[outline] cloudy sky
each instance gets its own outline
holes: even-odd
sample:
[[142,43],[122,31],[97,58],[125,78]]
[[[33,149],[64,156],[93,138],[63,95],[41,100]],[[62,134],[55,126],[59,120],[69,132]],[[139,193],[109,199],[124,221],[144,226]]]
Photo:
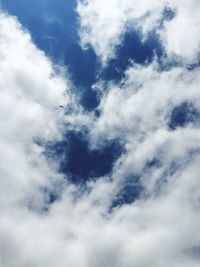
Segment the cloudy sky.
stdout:
[[200,4],[198,0],[29,0],[0,0],[0,148],[1,152],[0,171],[0,267],[189,267],[200,267],[200,110]]

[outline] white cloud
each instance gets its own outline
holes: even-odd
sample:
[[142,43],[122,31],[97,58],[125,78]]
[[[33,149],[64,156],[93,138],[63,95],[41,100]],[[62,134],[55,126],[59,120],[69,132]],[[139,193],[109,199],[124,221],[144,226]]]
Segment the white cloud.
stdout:
[[144,66],[136,65],[129,68],[126,72],[126,78],[122,81],[121,85],[111,83],[108,87],[107,92],[102,99],[100,106],[102,114],[93,128],[95,138],[98,138],[98,135],[108,136],[109,139],[118,138],[125,140],[134,135],[134,140],[137,142],[141,141],[141,137],[151,133],[159,129],[166,128],[169,121],[169,115],[174,107],[186,102],[192,102],[196,108],[199,109],[199,105],[198,101],[199,95],[198,85],[200,77],[199,74],[199,69],[192,71],[188,71],[181,68],[174,68],[171,70],[163,72],[160,71],[156,63],[152,63],[150,66]]
[[[199,125],[194,123],[169,131],[168,124],[172,109],[186,101],[194,105],[200,111],[198,86],[200,81],[199,69],[189,71],[179,68],[175,68],[169,71],[161,72],[156,63],[146,66],[134,65],[127,70],[125,80],[120,84],[109,84],[100,104],[101,116],[95,120],[93,116],[76,109],[73,115],[64,117],[57,107],[61,104],[72,105],[68,82],[61,74],[55,72],[52,64],[42,52],[38,50],[32,42],[29,34],[22,29],[16,19],[1,14],[0,21],[0,144],[2,155],[0,166],[0,267],[29,267],[47,266],[94,267],[111,266],[130,267],[134,266],[143,267],[176,267],[199,266],[199,255],[194,254],[194,249],[200,246],[199,223],[199,165],[200,161],[199,152],[200,145]],[[42,154],[42,148],[35,143],[34,139],[55,140],[61,137],[63,126],[66,122],[80,130],[82,124],[87,125],[91,135],[91,146],[97,146],[108,139],[117,139],[124,144],[126,151],[116,163],[110,177],[103,177],[88,183],[89,190],[77,198],[78,187],[70,185],[66,185],[60,199],[49,206],[49,210],[42,213],[45,202],[45,195],[40,192],[38,188],[51,186],[51,181],[59,181],[60,176]],[[138,175],[147,195],[128,205],[116,208],[109,214],[108,209],[119,189],[121,183],[126,183],[126,176]],[[160,162],[159,166],[147,167],[147,163],[157,157]],[[173,162],[177,163],[175,170],[171,169]],[[106,45],[103,49],[109,49]]]
[[170,0],[170,4],[176,11],[176,15],[173,20],[166,23],[165,24],[163,31],[161,30],[160,34],[166,50],[169,56],[180,56],[189,63],[198,61],[200,49],[200,34],[198,28],[200,21],[199,14],[200,10],[198,2],[194,0],[187,1],[183,3],[182,1],[174,1]]
[[[133,0],[124,1],[112,0],[108,2],[104,0],[102,1],[94,0],[96,1],[79,1],[78,4],[77,10],[80,16],[80,20],[81,28],[80,32],[81,40],[83,47],[87,45],[87,44],[91,44],[94,49],[96,53],[101,59],[104,64],[106,61],[114,56],[115,47],[122,42],[121,40],[128,27],[137,27],[137,23],[140,21],[141,17],[145,16],[145,20],[143,21],[145,30],[148,28],[148,25],[151,21],[151,25],[155,23],[158,18],[155,10],[162,8],[162,5],[160,5],[154,1],[148,1],[148,6],[145,1],[131,1]],[[154,16],[148,16],[149,8],[151,8],[151,10],[154,14]]]
[[[199,143],[199,126],[198,122],[185,125],[174,130],[169,130],[169,122],[173,109],[188,101],[199,111],[199,69],[188,71],[184,69],[178,68],[163,72],[159,71],[157,63],[147,66],[132,66],[127,71],[126,79],[119,85],[109,84],[101,103],[101,115],[92,128],[91,137],[93,146],[102,144],[102,140],[118,139],[126,146],[126,151],[115,165],[112,175],[112,182],[104,182],[104,188],[101,182],[96,183],[95,196],[104,189],[108,196],[104,195],[103,199],[110,199],[111,203],[115,195],[129,181],[137,176],[144,189],[144,195],[132,205],[124,206],[120,209],[116,209],[115,214],[110,223],[116,222],[116,218],[120,218],[119,229],[124,229],[123,235],[126,240],[121,247],[118,261],[120,266],[188,266],[186,265],[197,266],[199,257],[193,254],[194,247],[199,246],[200,235],[196,234],[200,218],[198,214],[199,206],[199,181],[198,177],[199,169]],[[156,159],[158,164],[147,166]]]
[[68,104],[69,100],[66,93],[68,86],[64,78],[56,73],[51,63],[46,57],[43,52],[39,51],[32,42],[29,34],[25,32],[15,18],[0,14],[0,91],[1,95],[0,102],[0,145],[2,156],[0,167],[1,171],[1,182],[0,207],[6,211],[9,205],[15,205],[20,199],[22,200],[34,186],[46,183],[47,178],[52,176],[50,169],[42,156],[42,148],[35,143],[36,139],[46,140],[50,141],[61,137],[61,132],[62,126],[61,119],[62,115],[58,108],[60,104]]
[[[153,1],[121,0],[123,1],[113,0],[110,1],[90,0],[83,1],[79,0],[77,10],[80,17],[80,23],[81,27],[80,34],[82,46],[85,47],[89,44],[93,47],[96,53],[104,64],[111,58],[115,57],[115,49],[118,45],[122,45],[124,33],[131,30],[140,32],[142,40],[146,39],[151,31],[155,31],[161,38],[161,42],[165,49],[168,56],[172,57],[176,56],[187,62],[196,62],[200,47],[200,36],[198,26],[200,22],[199,13],[199,5],[197,0],[182,1],[178,0],[167,0]],[[170,9],[176,13],[173,19],[169,21],[165,21],[164,25],[160,29],[160,24],[163,17],[163,13],[166,8]]]

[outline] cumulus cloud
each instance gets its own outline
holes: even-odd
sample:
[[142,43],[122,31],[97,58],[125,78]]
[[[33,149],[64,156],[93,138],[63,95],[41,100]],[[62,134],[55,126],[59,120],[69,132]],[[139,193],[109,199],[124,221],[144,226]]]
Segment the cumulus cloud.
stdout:
[[120,84],[110,83],[100,103],[101,116],[97,121],[93,131],[96,134],[108,135],[108,138],[119,138],[124,139],[128,138],[130,134],[134,134],[134,140],[138,140],[137,136],[140,137],[149,134],[158,129],[168,127],[169,119],[170,115],[175,107],[187,102],[192,103],[199,111],[199,105],[198,101],[199,95],[199,90],[198,86],[199,80],[199,69],[191,71],[181,68],[174,68],[168,71],[160,71],[158,64],[154,62],[148,66],[134,65],[126,70],[126,77]]
[[18,259],[21,252],[17,251],[17,242],[22,242],[22,239],[15,240],[15,225],[12,225],[12,220],[19,215],[20,203],[26,200],[25,206],[28,206],[27,202],[35,195],[39,205],[42,200],[36,189],[37,186],[42,186],[47,178],[51,173],[43,159],[40,147],[34,143],[34,138],[38,137],[47,138],[54,138],[58,128],[57,121],[53,115],[53,111],[63,98],[62,95],[65,89],[63,80],[52,76],[54,72],[51,65],[42,52],[38,51],[31,41],[29,34],[25,32],[15,19],[2,14],[0,16],[0,74],[0,90],[1,94],[0,107],[1,120],[0,127],[0,145],[1,149],[0,178],[1,187],[0,192],[0,198],[1,220],[0,225],[1,231],[0,266],[19,266]]
[[129,0],[117,1],[119,0],[103,1],[96,0],[92,1],[88,0],[84,1],[79,0],[77,10],[80,17],[80,23],[81,27],[80,31],[81,43],[83,47],[87,47],[87,45],[91,45],[94,49],[96,53],[100,58],[103,64],[115,56],[115,50],[117,46],[122,45],[124,34],[128,31],[135,31],[139,32],[143,41],[148,38],[148,35],[154,33],[160,40],[167,54],[171,58],[177,57],[187,62],[195,62],[199,54],[200,42],[200,36],[198,28],[199,22],[199,8],[198,1],[194,0],[187,1],[185,2],[177,0],[145,1]]
[[[0,104],[0,144],[2,155],[0,166],[0,266],[5,267],[41,266],[100,267],[106,266],[171,267],[199,266],[199,251],[200,243],[199,226],[200,218],[199,213],[200,203],[199,182],[200,146],[199,117],[200,111],[198,86],[200,82],[199,68],[189,71],[184,68],[176,67],[166,71],[161,71],[156,60],[148,66],[132,65],[127,69],[124,79],[119,83],[107,83],[103,89],[99,82],[102,98],[98,108],[100,114],[97,119],[93,113],[89,114],[78,108],[70,91],[70,83],[64,75],[55,69],[51,61],[32,42],[30,34],[26,32],[15,18],[1,14],[0,19],[0,88],[1,95]],[[83,126],[87,129],[90,140],[91,149],[101,147],[109,140],[118,140],[124,149],[124,153],[114,164],[111,174],[87,182],[85,191],[79,186],[66,182],[53,163],[45,155],[45,146],[40,144],[61,140],[63,132],[73,129],[80,131]],[[82,36],[84,43],[90,42],[105,62],[112,55],[111,51],[117,44],[130,18],[136,20],[138,25],[145,19],[144,29],[146,33],[159,21],[164,5],[160,2],[151,1],[147,3],[128,1],[111,1],[107,3],[95,1],[80,3],[78,9],[81,14],[85,14],[82,19],[87,34]],[[112,206],[124,185],[136,178],[142,189],[136,200],[128,204]],[[177,118],[172,127],[171,122],[177,107],[187,106],[184,110],[185,121],[179,122]],[[45,191],[56,190],[56,184],[60,195],[57,201],[51,204]],[[59,104],[69,108],[73,114],[65,113],[58,108]],[[185,51],[180,52],[172,48],[173,53],[182,56]],[[193,54],[189,52],[185,57],[190,59]],[[111,22],[114,29],[107,29]],[[177,9],[179,1],[173,1]],[[110,10],[114,10],[110,21]],[[104,44],[100,35],[103,31]],[[195,110],[195,117],[190,118]],[[191,50],[196,54],[194,46]],[[189,1],[189,6],[195,1]],[[94,23],[88,24],[95,18]],[[169,22],[166,22],[165,31]],[[169,45],[166,40],[165,47]]]
[[[61,138],[63,126],[61,122],[62,112],[57,108],[61,103],[67,106],[70,98],[70,93],[67,93],[68,89],[67,80],[53,68],[52,64],[46,57],[43,52],[38,50],[32,42],[30,36],[15,19],[1,13],[0,18],[0,90],[1,94],[0,105],[0,114],[1,119],[0,128],[0,144],[2,156],[1,159],[1,194],[0,198],[1,214],[10,212],[9,208],[14,207],[32,194],[34,195],[34,188],[48,184],[48,180],[52,175],[53,171],[43,157],[43,149],[39,144],[39,140],[41,142],[52,141]],[[36,202],[40,203],[36,196]]]
[[[198,253],[193,252],[199,245],[199,236],[196,228],[199,222],[199,216],[197,211],[199,206],[199,180],[198,176],[199,170],[199,107],[199,69],[189,71],[183,68],[174,68],[168,71],[160,71],[156,62],[148,66],[142,66],[134,65],[127,70],[125,79],[119,84],[110,83],[101,102],[100,107],[101,116],[96,120],[91,132],[92,145],[102,145],[103,140],[109,140],[116,139],[124,145],[126,151],[114,166],[111,180],[102,180],[94,184],[95,197],[100,191],[103,196],[103,205],[107,201],[106,205],[112,205],[113,200],[117,200],[118,195],[126,184],[133,187],[132,194],[139,183],[142,189],[137,200],[130,205],[124,205],[120,208],[114,208],[110,221],[113,228],[116,222],[119,229],[118,238],[120,249],[117,262],[120,266],[172,266],[197,266],[199,258]],[[197,111],[195,121],[190,117],[182,124],[177,119],[175,128],[170,128],[170,122],[173,118],[172,114],[177,107],[181,106],[188,102]],[[123,240],[119,240],[123,231]],[[186,113],[191,111],[186,109]]]

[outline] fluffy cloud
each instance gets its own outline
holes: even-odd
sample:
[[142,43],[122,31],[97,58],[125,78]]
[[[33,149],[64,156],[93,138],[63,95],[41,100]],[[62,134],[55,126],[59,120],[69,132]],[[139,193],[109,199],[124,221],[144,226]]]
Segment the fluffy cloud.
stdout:
[[0,90],[1,94],[0,105],[0,145],[2,156],[0,165],[1,173],[1,194],[0,198],[1,214],[5,211],[25,198],[33,191],[34,195],[34,187],[45,184],[52,175],[53,170],[48,165],[43,156],[43,151],[42,147],[38,145],[38,142],[52,141],[61,138],[62,129],[62,125],[61,121],[62,113],[57,107],[61,104],[68,104],[70,98],[70,94],[66,93],[68,89],[67,81],[60,75],[54,69],[51,63],[46,57],[43,52],[39,51],[32,42],[30,36],[20,25],[15,18],[0,14]]
[[[120,251],[119,266],[130,266],[134,265],[141,266],[186,266],[190,264],[197,267],[199,257],[198,253],[199,237],[195,230],[199,222],[198,210],[199,206],[199,194],[198,190],[199,182],[198,176],[199,170],[199,113],[200,109],[199,102],[199,80],[200,76],[199,69],[189,71],[183,68],[174,68],[168,71],[160,71],[156,62],[148,66],[140,66],[134,65],[127,70],[126,77],[120,84],[109,84],[100,105],[101,116],[96,120],[91,132],[92,145],[102,145],[103,140],[118,139],[125,147],[126,151],[116,163],[113,169],[111,182],[105,181],[103,186],[102,181],[95,184],[95,195],[98,196],[98,191],[104,190],[108,195],[103,197],[108,199],[108,206],[115,199],[127,184],[132,187],[132,194],[139,183],[142,189],[138,198],[133,204],[117,208],[114,212],[111,222],[120,216],[121,222],[119,228],[126,229],[124,235],[128,238]],[[172,116],[178,106],[185,113],[181,116],[189,119],[182,122]],[[171,120],[176,120],[176,125],[171,127]],[[189,108],[184,110],[185,103],[189,103]],[[195,111],[195,120],[192,116],[193,107]]]
[[[173,267],[199,266],[199,251],[200,243],[199,224],[200,220],[199,211],[199,192],[200,136],[198,115],[200,111],[198,86],[200,81],[200,73],[198,68],[191,71],[181,68],[173,68],[167,71],[161,71],[156,61],[148,66],[133,65],[127,70],[125,79],[119,84],[110,83],[106,85],[105,91],[100,87],[102,98],[99,108],[100,116],[96,119],[93,114],[88,114],[77,108],[70,92],[70,84],[62,74],[58,72],[50,61],[33,43],[30,36],[14,18],[1,14],[0,19],[0,114],[1,118],[0,129],[0,144],[2,155],[0,166],[0,266],[5,267],[46,267],[61,266],[100,267],[104,266]],[[53,164],[44,156],[45,146],[41,146],[41,142],[52,142],[62,138],[62,132],[75,127],[75,130],[81,130],[82,125],[88,129],[91,146],[96,148],[103,145],[108,140],[118,139],[124,148],[124,153],[115,163],[111,174],[93,181],[89,181],[84,192],[77,186],[65,183]],[[112,26],[117,27],[106,36],[103,47],[98,48],[99,55],[110,56],[110,47],[114,47],[119,40],[127,16],[135,12],[134,18],[140,19],[150,9],[141,1],[135,2],[136,9],[129,10],[122,1],[124,13],[110,1],[110,9],[114,11]],[[133,203],[115,207],[111,210],[112,205],[123,186],[136,177],[142,188],[141,194]],[[163,1],[159,5],[149,1],[154,15],[149,15],[145,25],[148,29],[159,20],[158,10],[163,10]],[[175,109],[186,105],[184,112],[187,119],[170,127]],[[94,1],[94,6],[99,5],[97,10],[100,14],[93,24],[101,28],[103,13],[109,18],[108,9],[99,1]],[[44,189],[49,190],[60,190],[60,198],[53,203],[49,203],[48,195]],[[79,10],[87,10],[89,18],[93,16],[92,3],[80,5]],[[71,106],[74,114],[64,115],[62,110],[58,109],[59,105]],[[115,23],[119,13],[123,18],[123,23]],[[96,35],[97,47],[101,38]],[[107,20],[105,20],[105,29],[107,32]],[[126,1],[131,7],[132,1]],[[195,110],[195,118],[192,117]],[[113,44],[109,43],[112,38]],[[191,49],[195,53],[195,48]]]
[[117,1],[119,0],[103,1],[95,0],[93,1],[88,0],[84,1],[79,1],[77,9],[80,16],[80,22],[81,28],[80,32],[81,42],[84,47],[91,45],[104,64],[111,58],[114,57],[116,47],[122,44],[125,32],[130,31],[139,31],[141,35],[141,39],[145,40],[151,32],[156,33],[159,37],[166,52],[169,57],[177,57],[187,62],[195,62],[199,54],[200,42],[200,36],[198,26],[200,22],[199,15],[199,8],[198,1],[192,0],[185,2],[178,0],[173,0],[147,1],[129,0]]
[[166,129],[169,127],[170,119],[170,115],[175,107],[180,106],[185,103],[190,103],[199,111],[199,90],[198,85],[200,77],[199,74],[199,69],[191,71],[180,68],[174,68],[168,71],[163,72],[159,70],[159,66],[155,62],[148,66],[133,65],[126,72],[126,78],[119,84],[110,83],[105,91],[106,92],[102,98],[100,105],[101,115],[93,129],[95,139],[99,136],[107,136],[108,139],[119,138],[122,140],[130,139],[133,135],[135,142],[140,142],[142,137],[152,133],[159,129]]
[[198,30],[198,26],[200,22],[198,14],[200,10],[197,1],[193,0],[184,3],[184,4],[180,1],[170,1],[169,3],[176,12],[175,17],[170,21],[165,23],[164,27],[163,32],[161,30],[161,37],[164,43],[165,48],[169,56],[176,56],[180,57],[190,63],[198,61],[200,45],[200,34]]
[[[79,1],[78,3],[77,10],[80,16],[80,20],[81,28],[80,32],[81,40],[83,47],[88,44],[92,45],[97,55],[100,56],[103,63],[106,63],[107,59],[111,58],[114,54],[114,50],[117,45],[121,43],[121,39],[129,26],[134,27],[137,25],[131,25],[135,20],[139,22],[140,18],[144,16],[149,12],[149,8],[157,10],[158,4],[154,3],[154,1],[149,1],[147,5],[144,1],[117,1],[113,0],[108,2],[95,0],[96,1]],[[149,22],[154,23],[158,20],[156,11],[155,13],[155,17],[152,16],[148,17],[145,26],[145,30],[148,26]]]

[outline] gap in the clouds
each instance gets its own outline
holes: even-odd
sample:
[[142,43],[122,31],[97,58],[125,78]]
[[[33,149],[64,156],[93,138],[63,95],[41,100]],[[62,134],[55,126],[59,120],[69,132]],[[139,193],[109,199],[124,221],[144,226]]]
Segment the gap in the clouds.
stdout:
[[54,203],[60,199],[63,191],[63,188],[60,187],[58,191],[58,187],[56,185],[52,188],[49,188],[45,187],[41,189],[41,193],[43,194],[44,198],[44,204],[42,208],[42,212],[47,212],[49,211],[49,207]]
[[131,176],[123,180],[123,182],[120,186],[120,188],[113,201],[110,207],[109,211],[112,212],[112,210],[118,207],[120,207],[126,204],[131,204],[135,201],[140,198],[143,191],[142,184],[141,186],[140,180],[138,176],[130,175]]
[[187,65],[186,68],[188,71],[192,71],[196,69],[199,69],[200,67],[200,55],[199,55],[196,63],[192,63]]
[[147,170],[148,169],[151,168],[156,168],[154,167],[158,168],[161,167],[162,164],[161,163],[160,159],[156,157],[152,158],[154,159],[148,161],[146,165]]
[[102,147],[91,151],[90,147],[86,132],[75,132],[71,131],[73,132],[68,132],[64,140],[60,142],[46,146],[46,152],[45,152],[48,157],[53,158],[60,163],[59,171],[65,175],[70,182],[77,184],[84,183],[91,179],[97,179],[100,177],[110,173],[112,169],[115,162],[122,153],[122,149],[117,141],[113,141],[106,144]]
[[103,70],[101,74],[101,78],[105,80],[114,80],[119,81],[124,77],[125,71],[131,64],[132,61],[138,64],[144,64],[151,63],[154,56],[156,54],[160,56],[161,52],[159,41],[154,34],[150,35],[148,39],[144,42],[142,42],[141,37],[136,30],[134,31],[128,31],[125,35],[121,45],[118,46],[116,50],[116,54],[115,58],[110,60],[107,66]]
[[90,150],[88,141],[86,139],[82,134],[77,134],[71,133],[68,138],[69,144],[68,149],[67,158],[66,162],[63,162],[61,166],[61,171],[69,175],[70,179],[74,182],[80,182],[80,181],[84,182],[90,179],[98,178],[107,174],[111,172],[114,163],[121,153],[121,149],[117,142],[113,142],[100,149],[96,150]]
[[12,15],[16,16],[25,28],[29,30],[36,45],[42,50],[53,60],[55,64],[60,64],[67,67],[74,85],[74,89],[77,88],[76,94],[80,95],[80,101],[86,110],[93,110],[99,103],[96,92],[92,90],[92,85],[96,80],[96,73],[99,63],[96,55],[91,47],[83,51],[79,44],[78,27],[78,19],[76,11],[76,0],[38,0],[40,1],[32,0],[2,0],[3,9]]
[[[131,204],[138,200],[139,199],[144,198],[148,198],[150,192],[148,193],[143,186],[141,181],[141,177],[136,175],[129,175],[129,177],[125,178],[122,184],[118,187],[120,188],[113,201],[110,207],[109,212],[111,212],[115,209],[127,204]],[[164,168],[162,173],[155,183],[155,185],[152,191],[153,194],[160,194],[161,190],[166,186],[169,181],[170,176],[171,177],[181,168],[182,164],[177,160],[178,161],[173,161],[169,162],[168,166],[166,166],[165,170]],[[142,172],[144,176],[145,175],[152,175],[153,172],[163,167],[163,164],[162,159],[156,156],[151,159],[152,160],[147,161],[145,166]]]
[[174,130],[178,127],[183,127],[187,125],[189,123],[195,123],[200,121],[200,114],[198,110],[190,103],[186,102],[183,103],[173,109],[171,115],[169,124],[169,128],[172,130]]
[[92,85],[99,79],[120,81],[124,76],[124,72],[130,64],[131,60],[139,64],[143,64],[152,60],[155,51],[159,53],[159,43],[157,39],[154,35],[149,36],[148,41],[142,42],[139,34],[135,31],[128,30],[123,39],[122,44],[117,47],[115,59],[110,60],[106,68],[102,71],[97,57],[91,47],[85,50],[82,49],[79,44],[78,27],[78,16],[76,12],[76,0],[42,0],[38,1],[32,0],[2,0],[3,8],[13,15],[17,16],[22,25],[30,31],[34,41],[38,47],[44,51],[57,64],[61,64],[67,67],[73,81],[75,93],[80,96],[80,101],[84,108],[90,111],[96,108],[100,101],[96,92],[92,89]]
[[26,198],[26,202],[25,204],[29,211],[30,210],[32,212],[42,214],[48,213],[53,204],[58,201],[62,198],[62,194],[66,186],[66,182],[65,181],[60,179],[58,183],[58,181],[48,185],[49,186],[41,186],[39,187],[37,192],[37,196],[31,195],[29,195],[29,197],[28,202]]
[[163,11],[163,14],[161,22],[161,26],[163,26],[163,23],[166,21],[170,21],[174,19],[176,15],[176,10],[173,10],[171,7],[167,6],[166,6]]

